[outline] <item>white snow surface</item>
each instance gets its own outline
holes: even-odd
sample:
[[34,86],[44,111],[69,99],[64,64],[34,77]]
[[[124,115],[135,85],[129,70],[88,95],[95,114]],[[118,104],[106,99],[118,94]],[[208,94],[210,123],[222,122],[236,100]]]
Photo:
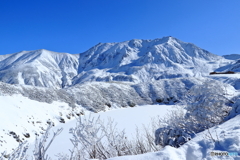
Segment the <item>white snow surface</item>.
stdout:
[[234,87],[237,91],[238,90],[240,89],[240,73],[237,73],[233,74],[218,74],[206,76],[209,78],[213,78],[211,79],[217,80],[230,85]]
[[[35,133],[41,135],[44,131],[48,125],[46,121],[50,120],[55,123],[55,125],[59,124],[59,118],[62,117],[67,121],[66,115],[72,112],[72,108],[66,103],[60,102],[56,102],[56,101],[51,104],[35,101],[23,96],[19,95],[14,95],[12,96],[0,96],[1,111],[0,114],[1,119],[0,124],[1,127],[0,132],[0,152],[3,152],[5,150],[9,152],[10,151],[18,146],[17,142],[10,133],[12,131],[16,133],[22,141],[27,140],[31,142],[35,141]],[[23,134],[27,134],[25,133],[30,133],[30,138],[25,138]]]
[[[98,118],[100,115],[100,119],[106,122],[107,122],[110,117],[113,121],[117,123],[117,129],[120,130],[125,130],[127,137],[130,139],[134,138],[136,131],[136,127],[138,127],[141,132],[143,125],[147,126],[150,125],[152,118],[156,118],[158,116],[164,116],[171,110],[176,109],[176,105],[142,105],[144,106],[139,106],[131,108],[127,108],[115,109],[104,112],[94,113],[90,113],[92,118],[93,117]],[[52,144],[48,151],[49,156],[53,157],[59,153],[64,153],[69,154],[68,150],[73,148],[73,146],[69,139],[73,137],[69,133],[69,129],[76,126],[76,120],[72,120],[65,124],[60,124],[56,127],[53,128],[53,130],[57,130],[57,128],[61,128],[61,126],[64,130],[62,132],[56,139]],[[89,116],[89,112],[85,112],[87,117]]]
[[[35,101],[29,99],[20,95],[15,95],[11,96],[0,96],[0,101],[1,107],[4,112],[0,112],[1,121],[0,124],[1,127],[0,134],[1,139],[0,152],[6,150],[9,152],[19,144],[16,141],[8,132],[13,131],[22,138],[28,140],[30,144],[29,152],[32,150],[36,133],[40,134],[47,126],[46,121],[50,119],[54,122],[56,126],[52,130],[63,127],[64,129],[62,133],[55,139],[48,151],[49,156],[54,157],[59,153],[64,153],[69,154],[67,149],[72,149],[72,143],[68,140],[72,137],[69,133],[69,129],[75,126],[76,121],[73,117],[70,121],[66,117],[71,111],[67,104],[62,102],[54,102],[51,104]],[[196,135],[196,137],[179,148],[175,148],[168,146],[157,152],[133,156],[126,156],[111,158],[109,160],[178,160],[207,159],[240,159],[240,156],[226,156],[218,157],[216,156],[212,157],[210,152],[221,152],[223,151],[240,153],[240,141],[239,137],[240,133],[240,116],[236,116],[236,117],[218,126],[212,128]],[[176,109],[174,105],[145,105],[143,106],[139,106],[132,108],[113,109],[105,112],[91,113],[92,116],[96,117],[100,116],[101,119],[106,120],[110,117],[116,122],[119,129],[124,129],[129,137],[134,136],[135,128],[137,126],[141,128],[142,124],[147,125],[151,122],[151,118],[155,116],[164,116],[169,110]],[[66,123],[59,123],[59,117],[63,117],[66,121]],[[29,138],[24,137],[22,133],[30,133],[31,137]],[[85,111],[86,117],[91,112]],[[209,132],[215,141],[211,140]]]
[[[57,137],[49,149],[48,154],[53,157],[59,153],[64,153],[69,154],[68,150],[73,148],[72,144],[69,139],[71,138],[71,134],[69,134],[69,129],[76,126],[76,122],[75,118],[68,119],[66,116],[72,113],[72,109],[67,103],[54,101],[52,104],[31,100],[26,97],[19,95],[13,95],[11,96],[0,96],[1,111],[0,114],[1,119],[0,124],[1,127],[0,134],[1,139],[0,144],[0,152],[6,151],[9,153],[12,149],[16,148],[18,144],[17,142],[10,133],[12,131],[16,133],[22,141],[27,140],[31,144],[29,152],[33,151],[35,137],[36,137],[35,133],[41,135],[48,126],[47,121],[51,120],[56,125],[52,130],[63,127],[64,129],[62,133]],[[131,108],[132,107],[117,109],[113,109],[105,112],[93,113],[83,110],[87,116],[91,113],[92,116],[98,118],[96,117],[100,116],[101,120],[107,121],[109,117],[114,120],[117,124],[119,130],[125,129],[127,136],[130,137],[134,136],[135,130],[137,125],[141,129],[142,125],[150,125],[151,119],[157,116],[163,116],[170,110],[174,109],[176,107],[173,105],[145,105]],[[60,123],[58,119],[63,118],[67,123]],[[27,134],[25,133],[30,133],[30,138],[25,138],[23,134]],[[81,110],[81,109],[73,111],[78,114]]]
[[25,84],[29,85],[38,86],[58,88],[62,88],[66,86],[71,85],[71,79],[77,74],[78,60],[79,55],[73,55],[66,53],[62,53],[54,52],[43,49],[39,50],[31,51],[24,51],[16,53],[9,55],[0,55],[0,81],[12,84]]
[[[73,80],[73,84],[88,81],[129,81],[137,83],[166,78],[187,77],[195,76],[196,77],[208,75],[211,72],[220,67],[228,64],[232,61],[213,54],[194,45],[194,44],[183,42],[173,37],[164,37],[160,39],[148,40],[143,40],[135,39],[128,41],[117,43],[100,43],[85,52],[80,54],[78,74]],[[101,71],[101,75],[98,75],[99,71]]]
[[[234,118],[218,126],[209,129],[196,135],[197,136],[179,148],[174,148],[170,146],[167,146],[160,151],[156,152],[133,156],[124,156],[120,157],[110,158],[107,160],[215,160],[219,159],[230,160],[239,160],[240,158],[240,115],[239,115]],[[239,155],[233,156],[212,156],[210,152],[227,152],[230,154],[236,153]],[[210,138],[212,135],[213,139]]]

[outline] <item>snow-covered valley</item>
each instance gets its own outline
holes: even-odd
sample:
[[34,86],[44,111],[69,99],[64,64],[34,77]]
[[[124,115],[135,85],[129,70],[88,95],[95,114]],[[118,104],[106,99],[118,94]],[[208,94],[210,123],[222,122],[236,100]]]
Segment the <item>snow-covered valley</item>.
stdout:
[[[1,107],[5,112],[0,112],[1,121],[0,125],[2,129],[0,132],[1,141],[0,152],[6,151],[10,152],[18,146],[17,139],[13,138],[13,135],[9,132],[15,132],[20,140],[23,141],[28,140],[30,144],[34,144],[35,139],[38,133],[41,137],[41,133],[43,134],[48,125],[48,121],[54,122],[55,126],[53,130],[63,127],[64,129],[62,133],[57,137],[55,141],[49,150],[49,155],[53,156],[59,153],[65,152],[72,148],[72,145],[70,140],[71,136],[69,133],[69,129],[75,126],[76,122],[75,118],[79,116],[77,114],[84,113],[87,117],[90,113],[94,118],[100,116],[101,119],[106,121],[108,118],[112,118],[118,124],[118,128],[122,130],[125,129],[128,137],[136,135],[134,133],[137,125],[140,129],[143,125],[148,125],[151,123],[151,119],[158,116],[164,116],[168,110],[174,109],[174,105],[151,105],[131,107],[119,109],[115,109],[104,112],[94,113],[84,110],[71,110],[66,103],[54,102],[51,104],[34,101],[22,96],[15,95],[13,96],[1,96],[0,99]],[[65,123],[60,122],[61,118],[65,119]],[[28,132],[29,138],[24,137]],[[71,115],[73,112],[74,116]],[[66,118],[69,116],[70,119]]]
[[[37,137],[36,133],[44,133],[44,131],[48,126],[47,121],[51,120],[56,125],[51,129],[50,136],[51,137],[53,132],[60,128],[64,128],[59,136],[57,136],[47,153],[52,159],[56,159],[60,152],[63,155],[70,154],[69,149],[74,148],[70,140],[73,136],[69,133],[69,129],[75,127],[77,115],[68,120],[67,116],[71,113],[76,113],[83,112],[87,118],[90,115],[96,118],[100,116],[101,120],[107,121],[111,117],[117,124],[117,129],[121,130],[125,129],[128,138],[135,137],[136,127],[140,128],[140,132],[142,129],[142,125],[148,126],[153,122],[151,118],[164,117],[172,110],[178,109],[177,105],[148,105],[109,110],[104,112],[94,113],[84,110],[78,110],[78,112],[72,112],[66,103],[54,102],[51,104],[34,101],[18,95],[12,96],[0,96],[1,107],[4,106],[4,112],[1,112],[1,127],[5,129],[0,131],[1,143],[0,150],[10,152],[18,146],[18,143],[9,132],[14,131],[23,142],[23,138],[29,142],[29,150],[28,154],[31,154],[34,149],[35,137]],[[211,128],[209,133],[208,131],[198,134],[190,141],[179,148],[175,148],[167,145],[164,149],[157,152],[134,156],[126,156],[115,158],[109,158],[112,160],[153,160],[172,159],[176,160],[205,159],[238,159],[239,157],[235,155],[231,156],[212,156],[211,152],[221,153],[222,152],[226,152],[234,154],[240,152],[240,143],[239,138],[240,132],[239,115],[221,125]],[[65,123],[60,123],[59,121],[62,116],[65,120]],[[218,142],[214,142],[210,137],[210,132],[213,137]],[[27,133],[31,134],[29,138],[27,138],[23,135]]]
[[[102,159],[124,160],[159,159],[177,159],[181,160],[188,159],[240,159],[239,122],[240,107],[239,94],[240,85],[239,62],[239,55],[227,55],[222,57],[211,53],[190,43],[183,42],[173,37],[165,37],[161,39],[147,40],[133,40],[117,43],[100,43],[83,53],[77,54],[59,53],[46,50],[24,51],[9,55],[0,56],[0,153],[6,151],[4,154],[10,154],[18,145],[27,140],[29,145],[28,154],[33,154],[34,147],[36,137],[41,138],[49,124],[55,124],[50,132],[51,134],[62,126],[63,130],[55,139],[46,153],[53,159],[57,159],[56,155],[60,153],[66,157],[70,155],[69,149],[73,149],[73,144],[69,139],[73,137],[69,132],[70,128],[74,128],[79,117],[86,117],[91,114],[96,120],[98,116],[106,122],[109,117],[115,121],[119,130],[126,129],[126,139],[136,138],[135,127],[139,128],[142,135],[142,125],[149,127],[154,123],[156,128],[149,130],[153,137],[152,143],[157,143],[164,148],[156,152],[136,156],[131,152],[111,155],[122,155],[116,158],[98,158]],[[238,154],[238,156],[227,156],[223,157],[211,156],[212,151],[224,151]],[[226,74],[229,70],[232,74]],[[164,119],[159,120],[157,116]],[[155,121],[150,120],[155,117]]]

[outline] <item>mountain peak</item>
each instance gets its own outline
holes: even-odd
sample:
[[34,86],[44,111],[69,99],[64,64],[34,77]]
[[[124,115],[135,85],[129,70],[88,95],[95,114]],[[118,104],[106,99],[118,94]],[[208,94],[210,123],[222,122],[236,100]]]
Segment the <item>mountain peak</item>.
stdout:
[[160,39],[168,41],[176,40],[177,39],[171,36],[167,36]]
[[[213,54],[190,43],[183,42],[171,36],[160,38],[158,38],[151,40],[134,39],[127,41],[116,43],[102,43],[81,54],[80,53],[79,69],[78,71],[79,75],[75,78],[76,82],[87,81],[91,80],[96,81],[115,80],[117,81],[121,79],[127,81],[134,81],[134,77],[141,81],[147,81],[150,79],[157,79],[160,77],[173,77],[192,76],[196,74],[196,72],[203,72],[201,74],[207,75],[212,69],[210,63],[214,63],[222,57]],[[207,72],[202,66],[203,64],[209,67]]]
[[53,52],[45,49],[41,49],[32,51],[25,51],[14,54],[8,57],[3,57],[0,63],[0,80],[9,83],[16,83],[33,85],[49,87],[54,86],[63,87],[87,81],[119,81],[142,82],[164,78],[186,77],[198,75],[207,75],[216,68],[212,68],[220,65],[218,60],[222,58],[198,47],[190,43],[183,42],[171,36],[150,40],[134,39],[127,41],[116,43],[99,43],[88,50],[78,55],[73,55],[66,53]]

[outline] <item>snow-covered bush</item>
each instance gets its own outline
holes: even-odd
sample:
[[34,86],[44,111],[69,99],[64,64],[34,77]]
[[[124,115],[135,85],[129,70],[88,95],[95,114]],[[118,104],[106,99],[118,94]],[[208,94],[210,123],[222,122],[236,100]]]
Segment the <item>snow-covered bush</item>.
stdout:
[[196,132],[202,131],[209,128],[219,124],[224,121],[224,118],[228,115],[231,110],[231,107],[230,107],[225,104],[229,103],[229,99],[226,96],[226,91],[223,83],[213,80],[208,80],[201,85],[199,85],[193,86],[189,91],[186,97],[188,98],[188,103],[189,103],[186,108],[187,112],[185,116],[188,125],[189,122],[189,126],[192,126],[192,130]]
[[8,154],[5,152],[1,153],[0,158],[0,160],[4,160],[8,159],[9,160],[26,160],[28,159],[28,155],[26,153],[28,149],[29,145],[27,142],[28,141],[26,141],[19,143],[19,145],[15,150],[14,149],[12,153]]
[[1,153],[0,158],[0,160],[7,160],[5,159],[12,160],[27,160],[31,159],[36,160],[50,160],[50,158],[46,153],[49,148],[56,137],[57,136],[61,133],[63,129],[61,128],[54,132],[52,138],[49,138],[50,133],[50,129],[53,127],[52,123],[50,123],[48,127],[44,133],[41,138],[39,138],[36,136],[35,144],[35,148],[33,152],[33,155],[29,155],[27,154],[29,147],[28,141],[20,142],[19,145],[12,153],[8,154],[5,152]]
[[164,146],[169,145],[174,147],[178,147],[186,142],[191,139],[191,136],[190,135],[192,134],[185,122],[186,122],[185,117],[185,112],[183,108],[181,107],[179,107],[174,110],[170,111],[165,117],[159,117],[157,126],[161,126],[155,132],[155,144],[158,145]]
[[70,152],[72,152],[72,156],[70,156],[74,158],[78,157],[80,159],[96,158],[101,159],[106,159],[112,157],[126,155],[130,154],[129,148],[127,147],[128,145],[128,141],[126,136],[124,130],[120,131],[117,130],[116,125],[110,118],[106,124],[102,120],[101,122],[100,117],[96,118],[98,119],[92,118],[90,114],[89,117],[82,116],[78,117],[76,127],[70,129],[70,133],[71,133],[73,137],[72,137],[71,141],[74,146],[74,149]]
[[21,85],[13,85],[0,82],[0,95],[7,95],[20,94],[33,100],[42,102],[51,103],[54,101],[59,101],[68,103],[70,107],[75,107],[79,105],[91,111],[96,112],[107,110],[111,105],[111,108],[134,106],[134,104],[139,105],[152,104],[163,101],[163,103],[172,104],[178,101],[190,87],[199,83],[204,80],[200,78],[177,78],[175,79],[163,79],[156,81],[145,83],[140,83],[136,84],[120,82],[94,82],[75,85],[67,88],[62,89],[46,88],[33,86]]
[[96,119],[91,117],[91,115],[88,116],[90,117],[81,117],[81,116],[77,118],[77,123],[75,128],[71,128],[70,131],[73,137],[71,140],[71,141],[74,146],[74,150],[75,148],[77,152],[76,153],[78,157],[80,155],[83,159],[86,155],[86,154],[91,158],[97,158],[97,153],[98,155],[97,149],[101,141],[104,136],[101,123],[99,119],[99,117]]
[[76,107],[76,102],[75,98],[72,94],[67,92],[63,89],[59,89],[47,88],[31,86],[23,85],[13,85],[5,83],[0,82],[0,95],[6,95],[21,94],[21,95],[29,98],[30,99],[35,100],[41,102],[51,103],[54,101],[59,101],[68,103],[70,107]]
[[[142,130],[137,129],[136,134],[131,138],[126,136],[124,130],[118,130],[117,125],[113,120],[109,119],[105,122],[100,119],[100,117],[96,118],[91,117],[91,115],[86,117],[85,115],[83,116],[76,116],[77,120],[76,128],[71,128],[70,132],[72,135],[71,141],[73,145],[73,149],[69,150],[71,154],[67,154],[68,150],[64,153],[60,153],[56,155],[58,160],[76,160],[97,159],[101,160],[106,159],[113,157],[128,155],[134,155],[141,154],[149,152],[158,151],[161,147],[154,144],[154,134],[155,127],[149,125]],[[24,157],[18,159],[20,160],[29,159],[25,157],[37,160],[50,160],[50,158],[56,159],[53,157],[48,157],[47,152],[48,148],[52,146],[51,145],[55,138],[62,130],[61,128],[53,133],[52,137],[50,137],[50,129],[52,125],[51,121],[49,121],[50,126],[46,130],[42,137],[36,137],[35,146],[33,153],[27,152],[28,148],[25,144],[21,146],[12,153],[10,154],[3,153],[1,158],[0,155],[0,160],[5,160],[5,157],[13,157],[14,160],[18,157]]]
[[159,119],[159,124],[160,128],[156,130],[155,135],[155,143],[163,146],[170,145],[176,147],[178,147],[192,138],[194,134],[202,131],[206,129],[210,128],[223,122],[225,117],[230,113],[231,107],[225,105],[229,103],[229,101],[226,97],[226,91],[224,85],[220,82],[213,80],[207,80],[201,85],[196,85],[191,88],[186,95],[184,102],[186,106],[185,111],[180,109],[172,112],[167,118],[163,118]]
[[90,158],[105,159],[118,156],[131,155],[135,155],[155,151],[159,150],[160,147],[154,144],[154,136],[155,135],[151,134],[152,129],[148,127],[144,128],[143,133],[140,133],[138,129],[134,138],[130,140],[125,134],[124,130],[119,131],[117,128],[117,125],[113,120],[109,119],[106,123],[102,121],[99,116],[96,120],[90,116],[88,117],[79,116],[77,122],[76,127],[70,129],[70,133],[74,136],[72,137],[71,141],[75,148],[71,152],[71,156],[73,159],[77,157],[79,159],[86,159]]
[[155,140],[155,144],[160,144],[158,145],[164,146],[169,145],[175,147],[181,147],[179,146],[185,143],[191,139],[191,136],[187,133],[188,132],[183,130],[185,129],[178,128],[164,127],[166,128],[161,128],[157,129],[155,133],[157,138]]
[[48,149],[51,145],[53,141],[56,137],[57,136],[62,132],[63,128],[59,129],[55,132],[54,131],[53,136],[47,144],[47,140],[49,139],[50,132],[49,134],[51,127],[52,129],[52,124],[50,124],[43,135],[41,139],[40,137],[39,139],[36,137],[34,153],[34,159],[37,160],[48,160],[49,158],[47,154],[46,153]]

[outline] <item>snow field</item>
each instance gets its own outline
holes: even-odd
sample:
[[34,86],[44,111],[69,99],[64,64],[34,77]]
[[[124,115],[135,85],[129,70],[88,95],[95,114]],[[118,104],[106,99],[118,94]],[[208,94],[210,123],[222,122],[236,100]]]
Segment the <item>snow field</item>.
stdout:
[[[0,132],[0,152],[3,152],[5,150],[9,152],[14,148],[18,146],[18,142],[13,137],[13,135],[9,134],[12,130],[18,136],[21,141],[27,140],[30,142],[34,142],[36,134],[41,135],[48,126],[47,121],[50,120],[56,124],[60,123],[59,121],[60,117],[64,118],[66,122],[68,120],[66,116],[71,112],[71,108],[66,103],[60,102],[54,102],[51,104],[31,100],[27,98],[20,95],[14,95],[12,96],[0,96],[0,106],[1,110],[0,115],[1,119],[0,124],[1,127]],[[22,135],[27,133],[31,134],[30,135],[29,139]]]
[[[141,130],[141,129],[144,124],[147,128],[151,122],[152,118],[159,116],[164,116],[171,110],[175,109],[177,107],[173,105],[142,105],[144,106],[139,106],[131,108],[127,108],[115,109],[104,112],[94,113],[85,112],[87,118],[90,113],[92,118],[93,117],[98,118],[100,115],[100,119],[106,122],[110,118],[114,120],[117,124],[117,129],[120,130],[126,129],[125,130],[127,138],[134,138],[136,130],[136,126],[137,127]],[[71,120],[66,124],[60,124],[53,128],[52,130],[57,130],[57,128],[61,128],[62,126],[63,130],[62,133],[57,137],[56,138],[47,152],[51,158],[52,157],[53,157],[59,153],[63,153],[67,154],[71,153],[68,150],[73,148],[73,146],[69,139],[73,136],[69,133],[69,129],[76,126],[76,122],[75,120]]]
[[[56,137],[52,144],[47,153],[50,157],[56,158],[56,155],[59,153],[69,154],[69,149],[72,149],[74,147],[70,141],[71,135],[68,130],[73,127],[74,128],[76,124],[76,120],[73,117],[70,121],[67,117],[72,111],[68,104],[61,102],[57,102],[55,101],[51,104],[46,103],[42,102],[34,101],[20,95],[14,95],[12,96],[0,96],[1,111],[0,114],[1,120],[0,124],[1,128],[0,133],[0,152],[6,151],[8,153],[18,146],[18,142],[13,137],[13,135],[9,134],[12,130],[22,141],[26,140],[30,143],[29,150],[29,155],[34,148],[34,144],[36,136],[35,134],[41,135],[45,130],[48,126],[47,121],[50,120],[55,123],[55,127],[51,128],[51,134],[59,128],[63,128],[62,133]],[[91,116],[96,118],[100,115],[100,119],[106,122],[110,118],[117,123],[117,129],[121,130],[125,129],[126,134],[128,138],[134,138],[136,129],[137,126],[140,130],[142,127],[142,125],[148,126],[151,122],[152,118],[158,116],[163,116],[167,114],[169,110],[175,109],[175,105],[143,105],[145,106],[140,106],[116,109],[114,109],[104,112],[92,113],[85,111],[86,118],[90,113]],[[60,123],[59,121],[62,116],[67,123]],[[29,138],[26,138],[23,134],[27,133],[31,134]]]

